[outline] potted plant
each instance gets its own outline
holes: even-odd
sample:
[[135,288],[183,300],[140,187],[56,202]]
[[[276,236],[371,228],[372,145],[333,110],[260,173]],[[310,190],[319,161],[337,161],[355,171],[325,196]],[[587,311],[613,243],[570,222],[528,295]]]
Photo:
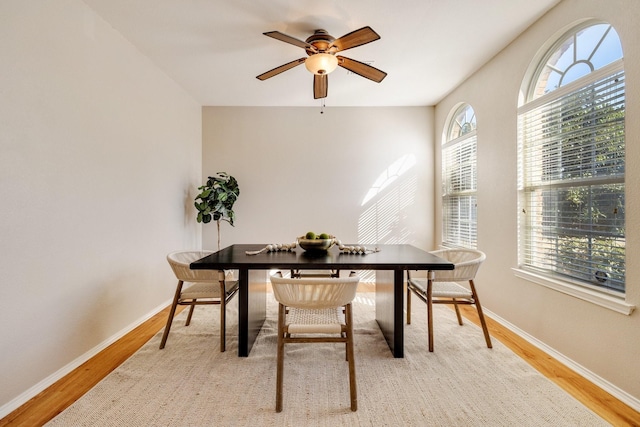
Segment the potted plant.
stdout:
[[217,238],[218,250],[220,250],[220,222],[223,220],[229,222],[233,227],[235,216],[233,210],[233,206],[239,195],[239,187],[236,179],[225,172],[219,172],[214,176],[209,176],[206,184],[198,188],[201,192],[195,197],[195,206],[198,212],[197,217],[198,223],[208,223],[215,219],[217,224],[218,240]]

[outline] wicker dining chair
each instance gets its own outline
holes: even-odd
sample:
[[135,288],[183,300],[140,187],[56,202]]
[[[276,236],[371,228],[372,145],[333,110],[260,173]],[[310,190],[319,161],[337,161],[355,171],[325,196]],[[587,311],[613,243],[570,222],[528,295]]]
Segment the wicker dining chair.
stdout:
[[299,343],[336,342],[346,344],[346,358],[348,362],[351,410],[357,411],[357,399],[352,310],[351,303],[355,297],[359,278],[353,271],[349,277],[341,278],[322,277],[308,278],[284,278],[280,272],[271,276],[274,297],[279,302],[278,321],[277,369],[276,388],[276,411],[281,413],[283,406],[283,390],[284,344]]
[[[427,278],[413,277],[411,271],[407,271],[408,278],[407,289],[407,324],[411,324],[411,294],[413,293],[427,304],[428,340],[429,351],[433,352],[434,347],[433,328],[433,304],[452,304],[455,308],[459,325],[463,325],[462,319],[458,305],[474,305],[477,311],[483,331],[487,347],[492,349],[492,344],[474,281],[477,272],[480,266],[486,258],[485,254],[479,250],[469,249],[443,249],[431,253],[454,264],[454,270],[441,270],[428,272]],[[468,288],[460,284],[468,281]]]
[[208,251],[180,251],[167,254],[167,259],[178,281],[174,297],[160,345],[160,349],[164,348],[168,337],[177,306],[182,305],[190,306],[185,325],[190,325],[195,305],[209,305],[216,304],[220,305],[220,351],[224,353],[226,345],[226,305],[236,294],[239,288],[237,280],[227,280],[224,270],[191,270],[189,264],[214,252]]

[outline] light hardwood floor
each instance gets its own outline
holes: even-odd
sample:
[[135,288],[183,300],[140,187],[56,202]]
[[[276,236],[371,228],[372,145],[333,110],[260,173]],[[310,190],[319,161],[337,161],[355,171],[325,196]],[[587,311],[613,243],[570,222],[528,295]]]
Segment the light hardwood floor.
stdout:
[[[0,421],[0,426],[40,426],[50,420],[70,405],[128,358],[165,326],[168,311],[168,307],[82,365],[47,389],[42,392]],[[615,426],[640,426],[640,414],[628,406],[577,374],[548,355],[488,317],[487,321],[491,337],[500,341],[548,378],[611,424]],[[466,318],[475,323],[479,323],[474,307],[462,306],[461,310]]]

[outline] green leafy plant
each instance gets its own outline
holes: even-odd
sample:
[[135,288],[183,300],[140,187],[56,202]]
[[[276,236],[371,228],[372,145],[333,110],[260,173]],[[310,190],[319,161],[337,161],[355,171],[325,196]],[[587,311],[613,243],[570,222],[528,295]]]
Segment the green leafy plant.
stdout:
[[237,199],[240,193],[238,184],[236,179],[225,172],[219,172],[214,176],[209,176],[206,184],[198,188],[201,192],[196,196],[194,204],[198,212],[196,220],[200,223],[208,223],[213,220],[217,222],[218,240],[218,250],[220,250],[220,221],[227,221],[234,227],[235,214],[233,210],[233,206]]

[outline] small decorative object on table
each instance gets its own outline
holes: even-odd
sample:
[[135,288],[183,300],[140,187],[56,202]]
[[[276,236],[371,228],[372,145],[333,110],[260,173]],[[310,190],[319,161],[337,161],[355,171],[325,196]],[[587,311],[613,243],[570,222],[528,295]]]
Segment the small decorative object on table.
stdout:
[[361,245],[350,246],[346,246],[342,244],[339,240],[334,241],[338,246],[339,250],[344,253],[363,254],[379,252],[381,250],[377,247],[372,249]]
[[296,242],[289,244],[270,244],[266,245],[263,249],[255,251],[245,251],[245,254],[250,255],[256,255],[265,252],[289,251],[294,250],[297,246]]
[[259,250],[255,251],[246,251],[246,255],[257,255],[265,252],[292,251],[298,245],[304,250],[311,253],[321,253],[327,251],[336,244],[342,253],[359,254],[365,254],[379,252],[380,248],[368,248],[362,245],[348,246],[343,245],[335,236],[324,233],[318,234],[309,231],[305,236],[298,237],[296,242],[289,244],[270,244]]
[[326,251],[332,247],[335,243],[335,237],[331,235],[324,233],[317,235],[312,232],[308,232],[305,236],[301,236],[297,238],[297,242],[304,250],[312,252],[319,252]]

